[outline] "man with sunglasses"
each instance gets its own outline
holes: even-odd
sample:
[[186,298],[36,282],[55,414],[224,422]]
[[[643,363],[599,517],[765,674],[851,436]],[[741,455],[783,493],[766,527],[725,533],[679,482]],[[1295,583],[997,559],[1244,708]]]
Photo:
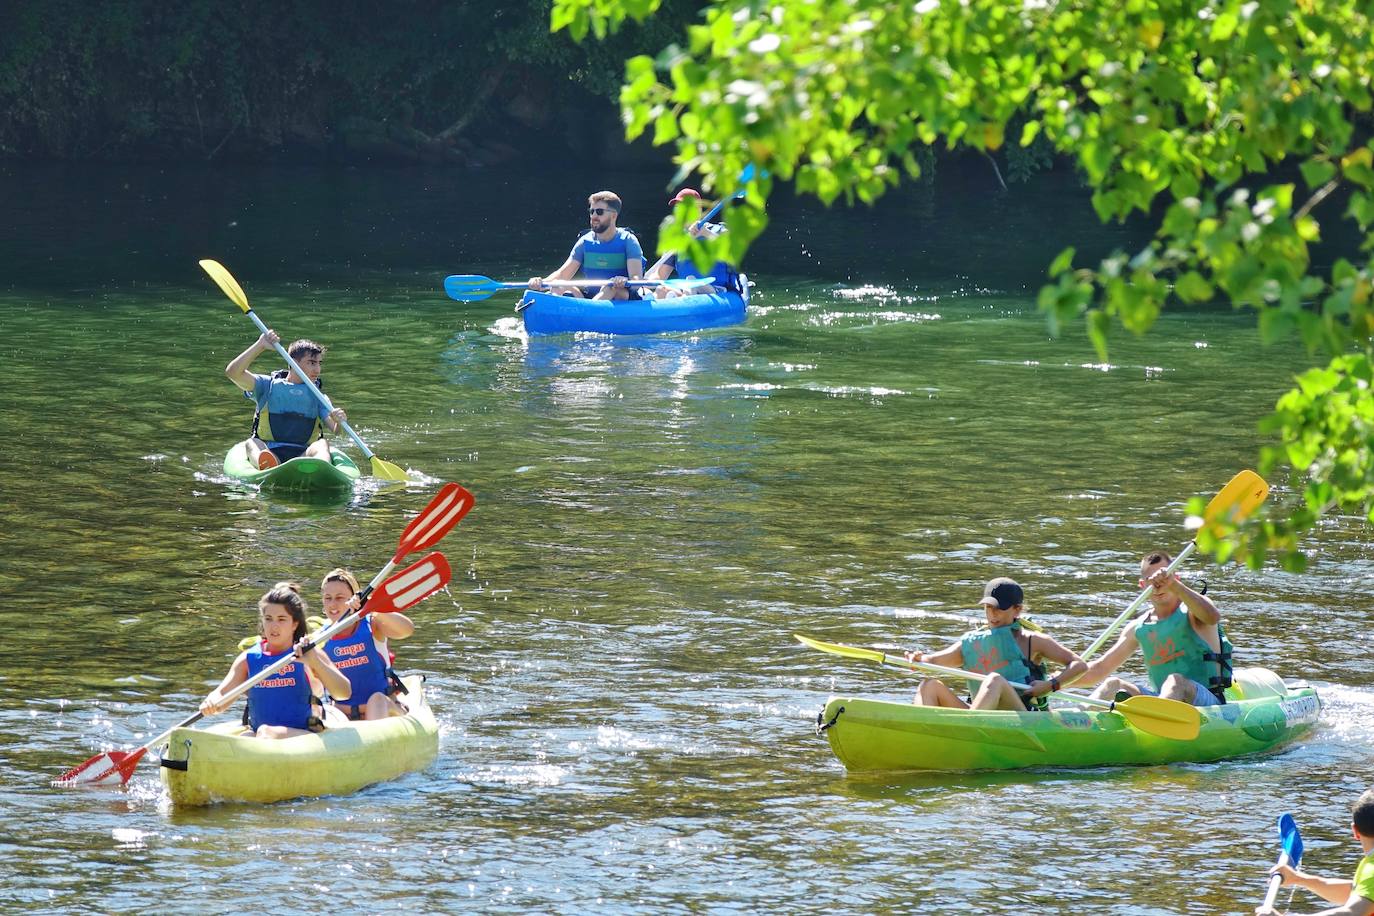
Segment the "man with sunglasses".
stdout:
[[[565,292],[559,289],[550,290],[546,284],[551,281],[573,279],[580,270],[588,279],[601,279],[609,281],[594,295],[597,300],[622,300],[630,298],[630,290],[625,284],[627,279],[640,279],[643,274],[644,258],[642,248],[634,233],[616,226],[622,203],[618,195],[609,191],[599,191],[588,197],[589,230],[578,239],[564,264],[549,276],[531,278],[528,285],[532,291]],[[569,288],[565,294],[582,297],[581,289]]]
[[[1090,663],[1086,674],[1076,682],[1082,686],[1101,682],[1093,696],[1110,699],[1121,693],[1156,695],[1201,707],[1225,705],[1224,689],[1232,683],[1232,646],[1222,629],[1220,612],[1210,599],[1183,583],[1178,576],[1167,569],[1172,557],[1164,551],[1154,551],[1141,560],[1140,586],[1152,586],[1150,610],[1126,626],[1116,644],[1099,658]],[[1150,686],[1142,687],[1118,677],[1108,677],[1139,648],[1143,655]]]

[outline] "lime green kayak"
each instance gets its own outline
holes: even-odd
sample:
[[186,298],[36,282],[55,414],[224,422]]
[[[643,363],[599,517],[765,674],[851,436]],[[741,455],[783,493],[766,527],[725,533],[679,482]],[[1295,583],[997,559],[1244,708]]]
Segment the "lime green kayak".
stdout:
[[832,698],[818,718],[817,730],[827,738],[835,754],[850,771],[939,770],[1000,770],[1030,767],[1083,767],[1213,761],[1273,750],[1311,730],[1320,715],[1320,702],[1314,689],[1305,685],[1289,686],[1267,669],[1238,669],[1226,705],[1199,709],[1203,720],[1197,738],[1187,741],[1158,737],[1131,727],[1119,712],[1063,707],[1045,713],[960,710],[854,698]]
[[331,461],[310,457],[297,457],[266,470],[259,470],[249,462],[245,445],[241,442],[231,447],[224,459],[224,472],[232,478],[270,490],[302,492],[334,492],[351,490],[360,476],[359,468],[342,449],[331,448]]
[[244,737],[239,722],[228,722],[205,729],[179,728],[170,733],[159,771],[175,806],[201,806],[220,801],[267,803],[293,798],[344,794],[427,767],[438,755],[438,725],[426,699],[422,676],[410,676],[403,679],[409,693],[399,698],[411,708],[408,715],[378,720],[351,722],[316,733],[283,739]]

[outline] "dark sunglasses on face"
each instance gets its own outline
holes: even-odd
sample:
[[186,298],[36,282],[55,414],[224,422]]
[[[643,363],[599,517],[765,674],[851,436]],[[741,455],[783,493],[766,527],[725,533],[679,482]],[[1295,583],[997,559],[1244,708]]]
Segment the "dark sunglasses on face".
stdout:
[[595,208],[589,208],[588,212],[590,216],[601,216],[613,211],[607,208],[602,208],[599,207]]

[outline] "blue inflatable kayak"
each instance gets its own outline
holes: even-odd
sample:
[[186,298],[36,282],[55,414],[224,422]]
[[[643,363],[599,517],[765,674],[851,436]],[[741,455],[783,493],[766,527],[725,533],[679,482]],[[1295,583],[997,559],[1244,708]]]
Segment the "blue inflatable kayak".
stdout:
[[687,331],[741,324],[745,318],[749,287],[747,278],[740,275],[742,293],[726,292],[656,299],[633,299],[617,301],[601,301],[527,291],[520,305],[526,332],[532,335],[547,335],[578,332],[592,332],[608,334],[648,334],[671,331]]

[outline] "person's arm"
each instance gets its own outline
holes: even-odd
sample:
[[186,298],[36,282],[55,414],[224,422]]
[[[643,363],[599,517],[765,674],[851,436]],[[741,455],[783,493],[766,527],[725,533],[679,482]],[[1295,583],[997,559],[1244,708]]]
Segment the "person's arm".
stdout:
[[387,639],[403,639],[412,635],[415,629],[413,621],[404,614],[394,613],[376,614],[370,616],[370,620],[372,631],[376,636]]
[[1164,571],[1160,570],[1150,580],[1149,584],[1153,585],[1157,593],[1174,601],[1182,601],[1195,625],[1214,626],[1220,623],[1221,615],[1214,603],[1205,596],[1186,585],[1176,574],[1164,575]]
[[544,288],[548,282],[558,280],[568,280],[573,278],[581,267],[581,260],[575,256],[577,249],[574,249],[574,255],[570,255],[568,259],[554,272],[544,277],[535,277],[531,278],[528,285],[530,289],[538,290]]
[[225,374],[238,387],[247,392],[254,392],[254,375],[247,369],[257,356],[273,347],[279,340],[278,334],[269,329],[244,351],[236,357],[226,366]]
[[[1332,879],[1306,873],[1286,864],[1281,864],[1270,869],[1270,875],[1280,875],[1283,885],[1294,885],[1305,889],[1321,897],[1326,901],[1348,907],[1352,902],[1363,900],[1367,904],[1371,903],[1354,892],[1353,882],[1348,880]],[[1359,913],[1359,916],[1372,916],[1368,910],[1349,910],[1340,909],[1322,911],[1329,914],[1352,912]]]
[[1085,672],[1081,677],[1072,679],[1061,676],[1061,686],[1068,686],[1072,684],[1079,686],[1092,686],[1099,683],[1114,672],[1128,659],[1138,646],[1136,637],[1137,623],[1131,622],[1124,630],[1116,643],[1105,653],[1086,665]]
[[644,274],[645,279],[656,280],[666,280],[673,274],[675,260],[673,256],[674,252],[668,252],[659,258]]
[[[345,700],[351,696],[351,683],[319,649],[311,643],[308,637],[297,643],[295,653],[319,679],[335,700]],[[310,646],[309,651],[301,651],[306,644]]]
[[906,656],[912,661],[951,667],[962,667],[962,642],[956,642],[945,649],[931,653],[910,653]]
[[248,671],[246,659],[246,653],[241,653],[236,659],[223,680],[200,704],[199,711],[206,716],[216,715],[228,707],[222,698],[248,679]]
[[1062,666],[1062,670],[1058,674],[1046,681],[1035,682],[1032,686],[1032,696],[1040,696],[1053,691],[1057,687],[1061,689],[1071,683],[1086,672],[1088,666],[1077,654],[1064,647],[1052,638],[1038,633],[1034,638],[1034,645],[1038,655]]

